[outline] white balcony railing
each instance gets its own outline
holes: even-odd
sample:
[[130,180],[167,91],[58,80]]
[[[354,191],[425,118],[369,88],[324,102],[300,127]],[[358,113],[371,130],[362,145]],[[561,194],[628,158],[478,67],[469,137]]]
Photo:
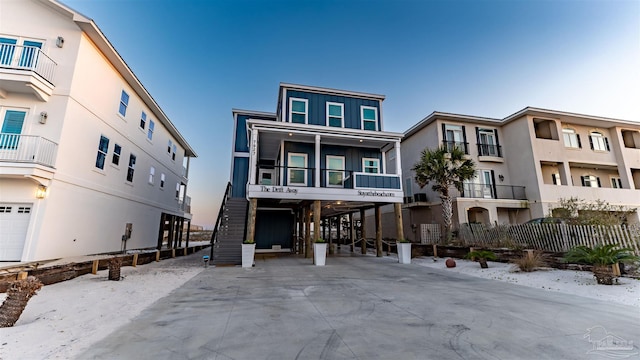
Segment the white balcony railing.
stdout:
[[0,133],[0,162],[22,162],[39,164],[50,167],[54,167],[54,163],[58,146],[55,142],[39,136],[15,134],[4,133]]
[[53,85],[54,75],[57,64],[38,47],[1,43],[0,46],[0,68],[4,68],[20,70],[27,70],[32,71],[39,75],[48,82]]

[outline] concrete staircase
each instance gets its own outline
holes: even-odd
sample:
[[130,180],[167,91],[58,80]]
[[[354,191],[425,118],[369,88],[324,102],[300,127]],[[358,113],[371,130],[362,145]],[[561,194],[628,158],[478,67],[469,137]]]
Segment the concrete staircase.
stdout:
[[245,231],[248,202],[245,198],[228,198],[225,203],[217,235],[217,238],[213,248],[213,264],[218,266],[223,265],[240,265],[242,262],[242,245],[245,235]]

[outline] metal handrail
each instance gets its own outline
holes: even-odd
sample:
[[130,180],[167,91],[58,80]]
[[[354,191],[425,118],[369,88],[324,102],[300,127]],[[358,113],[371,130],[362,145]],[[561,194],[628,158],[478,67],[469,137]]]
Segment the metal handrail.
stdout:
[[229,196],[232,186],[231,182],[228,182],[221,204],[216,222],[212,233],[211,242],[211,248],[210,253],[211,259],[213,259],[213,251],[214,245],[217,240],[218,229],[223,215],[224,215],[224,208],[226,204],[226,201]]
[[0,46],[0,68],[5,68],[21,70],[27,70],[32,71],[39,75],[45,80],[51,84],[53,84],[55,70],[58,65],[51,58],[38,47],[3,43]]

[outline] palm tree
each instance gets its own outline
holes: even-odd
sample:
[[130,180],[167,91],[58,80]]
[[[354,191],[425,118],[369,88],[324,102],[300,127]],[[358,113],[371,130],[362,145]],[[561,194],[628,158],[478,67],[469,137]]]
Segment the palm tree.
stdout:
[[442,204],[445,233],[445,238],[447,242],[451,240],[452,198],[450,194],[451,187],[456,188],[459,192],[463,192],[463,186],[465,181],[474,178],[475,174],[475,165],[473,161],[469,159],[465,159],[465,154],[463,150],[457,147],[448,149],[444,145],[437,149],[429,149],[427,148],[422,151],[420,160],[416,163],[412,169],[415,173],[415,180],[421,188],[429,183],[433,183],[432,189],[440,194]]

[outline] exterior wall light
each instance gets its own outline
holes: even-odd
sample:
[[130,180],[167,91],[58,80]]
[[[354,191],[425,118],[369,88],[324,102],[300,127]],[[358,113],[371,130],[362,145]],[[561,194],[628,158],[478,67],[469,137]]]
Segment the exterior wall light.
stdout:
[[47,191],[47,187],[43,185],[39,185],[36,191],[36,198],[39,199],[43,199],[46,197]]
[[44,111],[43,110],[40,114],[40,118],[39,121],[41,124],[45,124],[47,120],[48,116],[48,113]]
[[503,182],[505,177],[503,177],[505,176],[501,174],[498,176],[500,181]]
[[62,48],[64,44],[64,38],[62,36],[58,36],[56,40],[56,45],[58,48]]

